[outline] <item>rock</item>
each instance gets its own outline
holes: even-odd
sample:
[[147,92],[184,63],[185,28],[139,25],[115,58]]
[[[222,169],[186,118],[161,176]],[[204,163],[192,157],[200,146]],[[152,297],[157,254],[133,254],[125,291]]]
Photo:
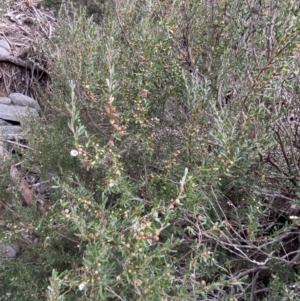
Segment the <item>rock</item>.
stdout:
[[0,126],[0,136],[1,138],[1,134],[4,139],[14,140],[19,139],[24,139],[24,134],[23,134],[21,126],[7,125],[3,126]]
[[4,49],[10,54],[11,50],[10,45],[4,40],[0,39],[0,47]]
[[0,48],[0,55],[7,56],[9,56],[9,52],[8,51],[1,47]]
[[[19,245],[17,244],[12,244],[10,245],[1,243],[0,246],[0,266],[5,261],[14,259],[17,256],[21,249]],[[1,298],[0,300],[2,300]]]
[[0,244],[0,261],[4,259],[6,259],[6,260],[15,258],[20,251],[20,246],[17,244],[10,244],[12,245],[4,244]]
[[5,248],[5,252],[6,258],[15,258],[19,252],[20,250],[20,246],[16,244],[12,244],[14,245],[6,245]]
[[20,106],[8,105],[4,104],[0,104],[0,119],[11,121],[21,122],[21,119],[30,115],[37,115],[37,111],[34,109]]
[[10,98],[6,97],[0,97],[0,103],[5,104],[11,104],[12,102]]
[[13,93],[9,95],[9,97],[14,105],[22,106],[27,107],[33,108],[37,110],[38,111],[40,111],[40,107],[37,101],[32,98],[22,94],[18,93]]

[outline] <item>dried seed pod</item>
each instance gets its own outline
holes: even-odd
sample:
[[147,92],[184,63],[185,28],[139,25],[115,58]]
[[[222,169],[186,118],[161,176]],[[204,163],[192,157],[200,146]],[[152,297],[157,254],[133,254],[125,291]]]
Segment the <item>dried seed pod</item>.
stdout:
[[111,115],[111,119],[117,119],[119,115],[118,113],[112,113]]

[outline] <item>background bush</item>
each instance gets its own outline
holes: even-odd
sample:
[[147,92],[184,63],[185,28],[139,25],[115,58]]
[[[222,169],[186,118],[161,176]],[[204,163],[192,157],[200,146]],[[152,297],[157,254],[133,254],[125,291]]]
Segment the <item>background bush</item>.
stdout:
[[[240,1],[152,1],[121,0],[99,3],[103,16],[96,24],[84,9],[72,10],[70,4],[62,6],[59,17],[63,23],[51,43],[42,46],[53,65],[51,69],[51,90],[40,95],[45,117],[29,129],[28,148],[22,153],[25,168],[51,180],[56,189],[49,190],[47,214],[41,215],[33,209],[15,207],[14,234],[26,246],[17,260],[6,263],[7,269],[2,273],[1,291],[11,297],[24,300],[295,300],[299,297],[299,200],[298,196],[299,166],[298,108],[299,96],[299,8],[294,1],[263,1],[246,4]],[[72,149],[79,153],[74,158],[69,154]],[[35,243],[29,243],[31,236],[38,238]]]

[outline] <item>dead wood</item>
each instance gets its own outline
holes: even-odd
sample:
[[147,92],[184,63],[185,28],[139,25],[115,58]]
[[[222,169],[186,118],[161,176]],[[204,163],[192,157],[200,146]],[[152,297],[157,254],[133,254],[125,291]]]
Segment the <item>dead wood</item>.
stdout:
[[14,65],[25,69],[28,70],[36,72],[40,74],[44,74],[43,73],[47,74],[47,72],[37,65],[33,63],[29,62],[25,62],[17,57],[0,55],[0,62],[4,62],[13,64]]
[[[15,164],[11,164],[10,172],[10,176],[12,180],[21,194],[23,199],[23,204],[30,206],[34,204],[34,198],[33,193],[29,187],[28,183],[25,180],[20,174]],[[5,148],[2,142],[0,142],[0,158],[2,158],[3,162],[8,162],[11,158],[11,157],[9,153]]]

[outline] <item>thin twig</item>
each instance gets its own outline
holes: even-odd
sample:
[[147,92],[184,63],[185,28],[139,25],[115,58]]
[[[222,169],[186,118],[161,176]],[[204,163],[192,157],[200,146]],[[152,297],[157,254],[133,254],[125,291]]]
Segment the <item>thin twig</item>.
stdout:
[[113,2],[115,6],[115,10],[118,22],[122,33],[130,49],[134,56],[135,56],[135,53],[128,38],[123,26],[121,22],[119,11],[119,9],[118,2],[114,0],[113,1]]

